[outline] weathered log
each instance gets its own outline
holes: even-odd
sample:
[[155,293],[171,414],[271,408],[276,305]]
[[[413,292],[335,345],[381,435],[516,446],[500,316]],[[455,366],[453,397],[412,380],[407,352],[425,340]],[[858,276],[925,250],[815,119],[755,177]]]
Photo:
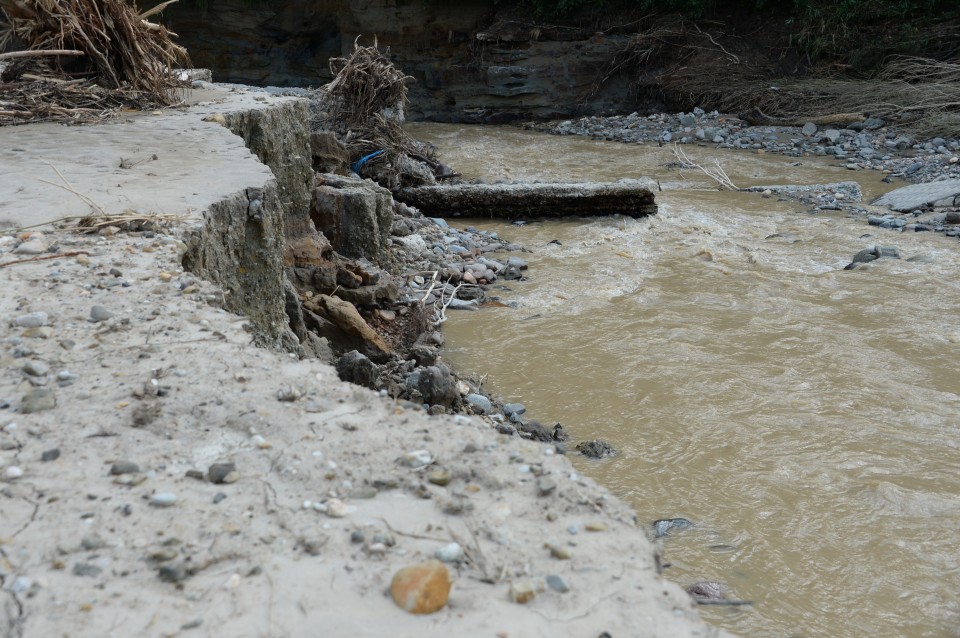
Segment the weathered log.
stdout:
[[652,187],[656,185],[649,180],[624,179],[616,182],[604,183],[536,183],[440,185],[404,188],[395,193],[395,199],[416,207],[425,215],[439,217],[482,217],[516,219],[573,216],[598,216],[620,214],[635,217],[656,214],[657,208]]

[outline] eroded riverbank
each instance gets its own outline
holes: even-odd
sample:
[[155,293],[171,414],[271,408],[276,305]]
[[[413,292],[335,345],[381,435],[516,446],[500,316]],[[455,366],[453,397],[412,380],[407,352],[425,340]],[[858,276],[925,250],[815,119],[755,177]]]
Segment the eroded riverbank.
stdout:
[[[0,625],[8,635],[315,635],[318,627],[334,635],[491,635],[505,633],[724,636],[700,622],[686,593],[658,576],[652,547],[627,506],[544,446],[501,435],[486,422],[461,415],[426,416],[421,407],[339,381],[331,365],[255,345],[255,341],[278,345],[291,337],[283,314],[282,227],[278,220],[303,157],[274,157],[293,169],[275,176],[223,125],[229,120],[250,137],[288,148],[305,139],[305,104],[220,89],[203,106],[159,115],[132,116],[93,127],[0,129],[16,160],[0,166],[0,199],[6,230],[0,243],[0,364]],[[387,593],[397,570],[439,554],[454,582],[446,607],[429,616],[407,614]],[[99,232],[49,228],[66,214],[88,214],[92,201],[110,216],[126,212],[134,223],[110,217]],[[184,258],[200,245],[206,257],[193,259],[219,286],[186,269]],[[49,183],[59,175],[76,194]],[[246,304],[250,317],[228,312]]]
[[[705,579],[728,582],[736,597],[755,600],[754,609],[707,609],[711,620],[744,635],[953,635],[957,620],[956,559],[951,551],[960,487],[956,480],[956,352],[960,339],[952,320],[960,298],[954,274],[959,263],[956,240],[939,233],[901,232],[870,226],[865,215],[834,211],[807,212],[807,206],[746,193],[719,193],[704,176],[670,167],[669,149],[538,135],[513,129],[467,129],[430,125],[415,130],[468,176],[489,179],[608,179],[645,175],[659,179],[661,214],[646,220],[569,220],[555,224],[476,223],[531,247],[529,279],[501,292],[501,301],[515,307],[488,309],[447,323],[447,357],[459,366],[487,376],[487,387],[527,406],[529,414],[547,423],[559,420],[576,439],[607,438],[621,449],[619,456],[599,462],[575,458],[578,466],[629,500],[642,522],[673,515],[691,518],[698,527],[665,538],[666,575],[683,585]],[[821,183],[858,178],[867,200],[895,187],[879,172],[855,172],[811,158],[793,159],[726,152],[721,162],[742,184]],[[856,251],[873,244],[897,245],[905,260],[883,260],[852,272],[842,270]]]

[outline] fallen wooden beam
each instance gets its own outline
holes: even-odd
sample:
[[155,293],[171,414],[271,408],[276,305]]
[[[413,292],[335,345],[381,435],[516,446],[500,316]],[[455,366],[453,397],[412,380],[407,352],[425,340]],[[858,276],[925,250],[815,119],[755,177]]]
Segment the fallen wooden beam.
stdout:
[[550,218],[569,216],[599,216],[621,214],[634,218],[657,213],[657,206],[652,188],[656,185],[649,180],[625,179],[616,182],[604,183],[539,183],[442,185],[403,188],[394,194],[395,199],[416,207],[427,217],[480,217],[513,219]]

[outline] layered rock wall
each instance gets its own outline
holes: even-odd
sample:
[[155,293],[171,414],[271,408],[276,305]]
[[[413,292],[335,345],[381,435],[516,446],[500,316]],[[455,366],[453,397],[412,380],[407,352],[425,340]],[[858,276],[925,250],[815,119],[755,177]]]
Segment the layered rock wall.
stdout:
[[341,2],[294,0],[290,2],[251,5],[243,0],[216,0],[204,11],[184,3],[167,8],[167,22],[190,52],[195,65],[211,68],[217,81],[286,86],[316,86],[331,80],[328,58],[349,54],[357,37],[368,46],[375,38],[381,47],[389,47],[391,57],[410,77],[411,118],[471,122],[497,122],[531,116],[542,117],[620,111],[635,99],[627,81],[615,75],[601,85],[613,59],[628,36],[595,33],[589,30],[537,28],[498,19],[494,0],[469,0],[460,3],[402,2],[387,0],[352,0]]

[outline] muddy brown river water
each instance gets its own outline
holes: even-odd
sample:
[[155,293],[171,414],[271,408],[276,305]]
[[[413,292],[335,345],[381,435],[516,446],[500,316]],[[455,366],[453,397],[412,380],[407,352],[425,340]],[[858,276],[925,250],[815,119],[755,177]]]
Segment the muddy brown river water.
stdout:
[[[446,358],[460,369],[486,375],[485,391],[526,404],[529,414],[546,424],[560,421],[577,440],[604,438],[621,450],[617,457],[600,461],[574,457],[576,466],[631,503],[641,521],[683,516],[698,526],[664,538],[665,576],[684,586],[703,579],[726,582],[734,598],[752,600],[752,607],[702,607],[704,618],[743,636],[960,636],[960,267],[960,245],[939,235],[879,230],[841,212],[807,213],[798,205],[743,193],[720,192],[703,175],[666,166],[674,159],[668,149],[550,136],[507,128],[414,125],[413,134],[436,143],[444,161],[470,177],[488,180],[601,181],[647,176],[660,180],[659,215],[645,219],[596,218],[514,226],[497,220],[458,221],[494,231],[531,249],[529,278],[498,294],[509,307],[449,313]],[[707,164],[718,158],[737,186],[859,180],[868,199],[890,188],[877,172],[852,172],[818,158],[795,159],[688,147],[688,155]],[[841,270],[858,250],[876,243],[899,246],[904,258],[924,254],[930,263],[885,260],[856,271]]]

